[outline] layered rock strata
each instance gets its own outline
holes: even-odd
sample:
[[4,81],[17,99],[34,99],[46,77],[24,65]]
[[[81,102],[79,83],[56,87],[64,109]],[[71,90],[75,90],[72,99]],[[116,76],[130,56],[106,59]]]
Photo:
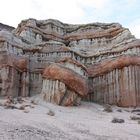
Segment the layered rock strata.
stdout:
[[50,19],[48,20],[41,20],[29,19],[21,22],[16,29],[10,32],[4,31],[0,31],[0,95],[26,96],[30,96],[41,93],[46,101],[52,102],[57,104],[66,106],[71,105],[78,105],[80,100],[84,99],[95,102],[112,104],[116,104],[120,106],[139,106],[140,104],[140,51],[140,40],[135,38],[130,32],[129,29],[123,27],[117,23],[106,24],[104,23],[96,23],[77,25],[65,24],[59,21]]

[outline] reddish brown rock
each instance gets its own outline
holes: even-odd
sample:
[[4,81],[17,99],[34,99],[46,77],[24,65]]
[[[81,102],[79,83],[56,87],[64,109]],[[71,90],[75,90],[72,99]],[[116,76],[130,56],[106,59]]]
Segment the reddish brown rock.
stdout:
[[114,70],[115,69],[122,69],[123,67],[134,66],[140,66],[140,57],[136,56],[122,56],[113,60],[103,62],[94,66],[89,67],[88,70],[89,77],[96,77],[101,75],[105,75],[103,74],[108,73]]
[[86,96],[88,93],[88,87],[86,79],[82,78],[82,77],[71,70],[61,66],[59,65],[53,64],[51,65],[44,70],[43,77],[48,79],[57,80],[61,81],[62,82],[69,88],[74,91],[78,94],[82,96]]
[[77,73],[70,69],[63,66],[59,64],[52,64],[48,67],[46,67],[43,73],[43,78],[44,78],[43,82],[42,93],[44,97],[45,100],[61,105],[65,106],[78,105],[80,104],[81,97],[83,97],[87,95],[88,93],[88,84],[87,79],[83,77]]
[[1,55],[0,58],[0,67],[3,67],[8,66],[16,68],[21,71],[27,71],[28,66],[28,62],[27,58],[15,56],[16,55]]

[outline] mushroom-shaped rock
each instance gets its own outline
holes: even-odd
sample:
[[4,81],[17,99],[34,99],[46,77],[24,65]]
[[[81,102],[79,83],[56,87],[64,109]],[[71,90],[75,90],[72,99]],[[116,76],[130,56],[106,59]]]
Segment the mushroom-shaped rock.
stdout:
[[[44,80],[43,87],[42,92],[43,90],[43,94],[45,94],[45,97],[47,101],[55,102],[56,104],[65,105],[73,105],[77,104],[78,101],[79,103],[79,98],[83,97],[81,96],[86,96],[88,92],[88,87],[87,80],[76,73],[70,69],[69,69],[57,64],[51,64],[49,67],[45,68],[44,72],[43,73]],[[54,101],[54,97],[56,100],[56,98],[59,99]],[[46,80],[48,81],[45,81]],[[45,87],[47,88],[44,88]]]

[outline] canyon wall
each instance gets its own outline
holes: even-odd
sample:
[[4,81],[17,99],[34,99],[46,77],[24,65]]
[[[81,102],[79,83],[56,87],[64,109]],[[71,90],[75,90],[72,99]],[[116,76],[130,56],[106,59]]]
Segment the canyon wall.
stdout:
[[140,104],[140,50],[140,40],[135,38],[130,32],[129,29],[123,27],[118,23],[95,23],[74,25],[70,24],[66,24],[59,21],[50,19],[48,20],[43,20],[30,19],[21,21],[17,28],[11,31],[0,31],[0,96],[32,96],[40,93],[46,101],[52,102],[57,104],[66,106],[71,105],[80,105],[80,99],[95,102],[109,104],[115,104],[119,106],[139,106]]

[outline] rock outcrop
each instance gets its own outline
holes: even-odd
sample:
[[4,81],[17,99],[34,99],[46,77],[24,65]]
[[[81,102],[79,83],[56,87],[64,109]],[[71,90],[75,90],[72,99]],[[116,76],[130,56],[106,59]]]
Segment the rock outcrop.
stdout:
[[14,27],[0,23],[0,32],[2,30],[11,31],[15,29]]
[[96,23],[76,25],[66,24],[59,21],[50,19],[48,20],[42,20],[28,19],[21,22],[16,29],[11,32],[5,31],[0,31],[0,95],[25,96],[30,96],[41,93],[45,100],[47,101],[66,106],[71,105],[78,105],[81,99],[96,102],[108,104],[115,104],[121,106],[139,106],[140,104],[140,50],[140,40],[135,38],[130,32],[129,29],[123,27],[117,23]]
[[[79,102],[80,97],[85,96],[88,94],[88,86],[86,78],[85,78],[81,76],[77,73],[72,70],[61,66],[62,65],[55,64],[51,64],[49,67],[45,68],[43,75],[43,78],[48,80],[44,80],[43,83],[43,87],[46,87],[42,89],[43,94],[45,94],[46,100],[48,100],[56,103],[62,105],[77,105]],[[48,89],[52,89],[53,90],[48,90]]]

